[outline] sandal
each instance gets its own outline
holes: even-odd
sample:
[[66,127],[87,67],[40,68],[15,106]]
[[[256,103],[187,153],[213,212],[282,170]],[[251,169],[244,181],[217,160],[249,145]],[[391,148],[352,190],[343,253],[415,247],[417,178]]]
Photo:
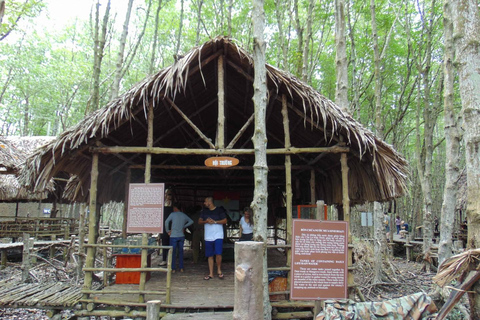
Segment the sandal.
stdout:
[[224,278],[224,277],[223,273],[219,273],[221,274],[218,274],[219,279],[223,280]]
[[209,280],[214,278],[212,277],[208,275],[204,277],[204,280]]

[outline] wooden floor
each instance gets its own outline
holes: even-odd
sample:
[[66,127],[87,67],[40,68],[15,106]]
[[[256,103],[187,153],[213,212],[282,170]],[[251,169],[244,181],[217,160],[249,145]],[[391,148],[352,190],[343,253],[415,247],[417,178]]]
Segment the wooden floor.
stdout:
[[[162,308],[195,309],[233,309],[234,299],[234,262],[224,262],[222,269],[224,276],[223,280],[219,279],[217,276],[209,280],[204,280],[204,276],[208,274],[208,266],[206,260],[194,265],[191,260],[187,260],[185,263],[184,273],[177,271],[172,274],[171,289],[171,304],[165,305],[165,295],[146,295],[146,301],[153,300],[162,300]],[[100,294],[102,295],[92,295],[92,299],[100,301],[117,301],[138,303],[138,295]],[[152,273],[150,279],[146,284],[146,291],[164,290],[166,285],[166,273]],[[107,287],[108,290],[138,290],[139,285],[129,284],[114,284]],[[158,265],[158,259],[154,259],[153,266]]]

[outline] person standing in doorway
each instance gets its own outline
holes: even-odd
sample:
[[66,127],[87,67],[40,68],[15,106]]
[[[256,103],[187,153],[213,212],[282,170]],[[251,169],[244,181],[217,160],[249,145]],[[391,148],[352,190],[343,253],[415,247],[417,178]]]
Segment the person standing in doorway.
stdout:
[[[174,273],[177,265],[177,253],[178,255],[178,264],[180,272],[184,272],[184,267],[183,256],[185,237],[185,228],[193,224],[193,220],[189,218],[186,214],[181,211],[181,206],[178,202],[173,205],[173,212],[169,216],[166,221],[166,225],[167,231],[170,237],[170,244],[173,248],[173,255],[172,268]],[[171,229],[170,226],[170,221],[171,223]]]
[[239,240],[240,241],[251,241],[253,238],[253,213],[251,208],[245,206],[244,211],[244,215],[240,220],[240,232],[241,236]]
[[217,274],[220,279],[224,278],[221,267],[222,259],[223,242],[224,236],[223,225],[227,223],[225,211],[224,208],[216,207],[214,203],[213,197],[206,197],[204,203],[204,208],[201,213],[198,223],[204,225],[205,247],[205,254],[208,260],[209,274],[203,278],[205,280],[209,280],[213,278],[214,260],[214,255],[217,266]]
[[397,232],[397,236],[400,232],[402,222],[399,215],[397,215],[395,221]]

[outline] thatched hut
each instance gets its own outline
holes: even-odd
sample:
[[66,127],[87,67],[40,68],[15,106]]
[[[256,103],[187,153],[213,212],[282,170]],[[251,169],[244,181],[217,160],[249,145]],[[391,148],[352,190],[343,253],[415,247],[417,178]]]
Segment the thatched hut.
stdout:
[[0,202],[6,202],[29,201],[39,201],[47,199],[49,192],[53,192],[53,186],[51,182],[47,184],[45,189],[37,192],[33,192],[28,190],[19,184],[17,176],[24,163],[25,159],[38,147],[44,145],[49,142],[53,141],[54,137],[0,137]]
[[[229,191],[238,193],[240,208],[252,202],[254,180],[253,173],[254,160],[253,134],[254,106],[252,101],[254,69],[253,60],[246,51],[227,38],[218,37],[190,51],[172,65],[146,78],[122,95],[88,116],[28,158],[21,176],[22,183],[34,190],[43,190],[49,180],[60,175],[72,177],[67,190],[69,199],[77,201],[90,201],[90,229],[85,283],[87,288],[91,286],[94,259],[99,204],[111,201],[124,201],[130,183],[147,181],[165,183],[166,187],[174,190],[178,200],[190,205],[202,204],[204,197],[218,191]],[[266,116],[269,199],[269,216],[278,210],[287,215],[287,243],[291,238],[292,204],[307,204],[322,200],[327,204],[336,205],[348,216],[350,203],[354,204],[369,201],[387,201],[406,194],[407,166],[405,159],[389,145],[375,136],[334,103],[295,77],[267,64],[268,102]],[[239,166],[224,169],[205,167],[204,161],[211,156],[231,156],[239,160]]]
[[[126,92],[63,133],[55,140],[40,148],[27,160],[22,181],[34,190],[43,190],[51,178],[63,173],[75,176],[78,183],[70,195],[72,199],[82,201],[87,200],[90,184],[91,154],[100,152],[100,166],[98,190],[98,202],[125,199],[125,183],[128,169],[143,168],[146,154],[152,154],[152,181],[161,181],[174,186],[194,186],[198,189],[252,189],[253,177],[250,173],[253,163],[252,125],[253,115],[253,60],[247,52],[228,39],[216,38],[192,50],[174,64],[145,79]],[[313,169],[315,178],[315,196],[329,204],[342,204],[342,181],[340,167],[340,154],[346,151],[348,160],[349,197],[352,204],[368,201],[386,201],[402,195],[406,192],[406,162],[392,147],[379,139],[331,101],[295,77],[267,64],[269,97],[267,113],[268,161],[270,168],[270,186],[283,187],[285,179],[285,155],[291,155],[292,171],[296,180],[310,182]],[[218,170],[206,172],[202,166],[207,155],[232,155],[240,159],[240,167],[235,170]],[[310,197],[303,196],[310,185],[296,184],[293,193],[298,202],[310,202]],[[148,107],[153,107],[153,143],[151,148],[146,147],[148,128]],[[285,118],[282,114],[282,102],[287,106],[291,146],[285,146]],[[144,173],[140,170],[132,170],[131,181],[142,181]],[[222,98],[224,119],[218,120],[220,94]],[[219,70],[223,72],[223,80],[218,82]],[[223,58],[220,66],[218,57]]]

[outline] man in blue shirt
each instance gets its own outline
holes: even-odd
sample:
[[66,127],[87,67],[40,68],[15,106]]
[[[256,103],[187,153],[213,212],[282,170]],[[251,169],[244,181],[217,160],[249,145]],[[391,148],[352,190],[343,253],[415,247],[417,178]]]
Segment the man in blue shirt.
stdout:
[[[174,273],[176,269],[176,257],[178,251],[179,261],[179,266],[180,272],[184,272],[184,264],[183,260],[184,246],[185,236],[184,232],[187,227],[193,224],[193,220],[189,218],[186,214],[181,211],[181,206],[178,202],[173,205],[173,211],[166,220],[165,224],[167,232],[170,237],[170,244],[173,248],[173,255],[172,268]],[[170,226],[170,221],[171,223],[171,229]]]
[[223,280],[224,276],[221,270],[222,257],[223,241],[224,236],[223,225],[227,223],[226,213],[224,209],[214,205],[213,197],[206,197],[204,203],[204,208],[201,213],[198,223],[204,225],[205,247],[205,254],[208,259],[209,275],[205,276],[203,280],[209,280],[213,278],[214,256],[217,266],[217,273],[219,278]]

